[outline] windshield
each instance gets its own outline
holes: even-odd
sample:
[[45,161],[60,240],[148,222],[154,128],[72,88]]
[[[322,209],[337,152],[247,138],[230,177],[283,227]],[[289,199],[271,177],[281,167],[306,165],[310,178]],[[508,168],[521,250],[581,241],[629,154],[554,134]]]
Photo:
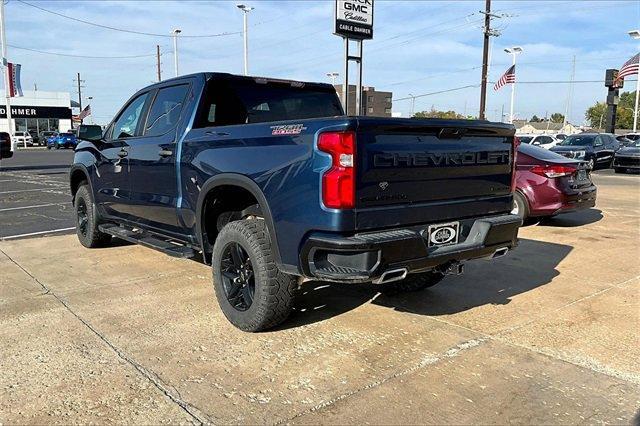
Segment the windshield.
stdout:
[[518,138],[522,144],[530,144],[533,138],[534,137],[526,136],[518,136]]
[[568,137],[558,145],[562,146],[593,146],[595,139],[598,135],[572,135]]
[[25,132],[15,132],[15,136],[24,136],[25,134]]

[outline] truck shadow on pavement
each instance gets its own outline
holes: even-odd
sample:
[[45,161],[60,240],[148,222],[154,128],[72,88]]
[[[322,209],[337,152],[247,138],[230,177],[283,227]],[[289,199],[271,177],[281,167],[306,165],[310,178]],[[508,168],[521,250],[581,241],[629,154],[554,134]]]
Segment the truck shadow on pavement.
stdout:
[[295,309],[289,320],[282,324],[278,329],[288,329],[325,320],[350,311],[368,302],[403,312],[429,316],[435,316],[455,314],[485,305],[508,305],[512,297],[550,283],[552,279],[558,275],[557,265],[573,250],[571,246],[521,238],[519,247],[503,258],[493,261],[478,260],[467,263],[465,274],[458,277],[447,277],[436,286],[419,292],[389,295],[380,292],[380,286],[369,284],[350,285],[315,281],[304,284],[296,301]]

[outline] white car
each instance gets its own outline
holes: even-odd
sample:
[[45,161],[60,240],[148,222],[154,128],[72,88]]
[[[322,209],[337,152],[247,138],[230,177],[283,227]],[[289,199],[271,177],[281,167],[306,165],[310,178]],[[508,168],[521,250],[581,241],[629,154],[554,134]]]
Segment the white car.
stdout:
[[549,149],[557,145],[561,141],[549,135],[539,134],[516,134],[522,144],[529,144],[539,146],[544,148]]
[[33,139],[29,132],[27,131],[16,131],[14,135],[14,139],[16,146],[20,147],[32,146],[33,144]]

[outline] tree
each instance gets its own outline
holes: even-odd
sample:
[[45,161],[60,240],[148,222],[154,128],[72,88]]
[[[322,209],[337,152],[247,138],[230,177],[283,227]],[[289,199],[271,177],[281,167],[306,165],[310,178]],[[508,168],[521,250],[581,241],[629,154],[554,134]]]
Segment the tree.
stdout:
[[413,115],[413,118],[417,118],[424,119],[428,118],[451,119],[466,119],[468,118],[451,110],[447,111],[442,111],[436,110],[433,106],[429,111],[425,111],[417,112]]
[[559,113],[552,113],[550,117],[550,121],[554,123],[563,123],[565,118],[563,114]]
[[[629,129],[633,127],[633,114],[635,102],[635,92],[623,92],[620,96],[620,98],[616,114],[616,128],[620,128]],[[600,129],[604,127],[606,122],[606,115],[607,107],[604,102],[596,102],[596,104],[588,108],[584,116],[591,127]]]
[[533,115],[533,117],[528,121],[535,123],[543,121],[543,120],[538,117],[536,116],[538,115]]

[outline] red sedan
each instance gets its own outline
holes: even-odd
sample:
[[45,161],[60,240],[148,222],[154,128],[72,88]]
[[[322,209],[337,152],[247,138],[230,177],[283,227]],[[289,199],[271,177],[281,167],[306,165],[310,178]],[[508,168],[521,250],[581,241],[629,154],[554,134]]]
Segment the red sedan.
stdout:
[[514,196],[514,208],[512,212],[524,218],[549,216],[595,207],[597,189],[591,180],[590,173],[587,163],[567,158],[543,148],[525,144],[518,146],[518,152],[516,164],[516,190]]

